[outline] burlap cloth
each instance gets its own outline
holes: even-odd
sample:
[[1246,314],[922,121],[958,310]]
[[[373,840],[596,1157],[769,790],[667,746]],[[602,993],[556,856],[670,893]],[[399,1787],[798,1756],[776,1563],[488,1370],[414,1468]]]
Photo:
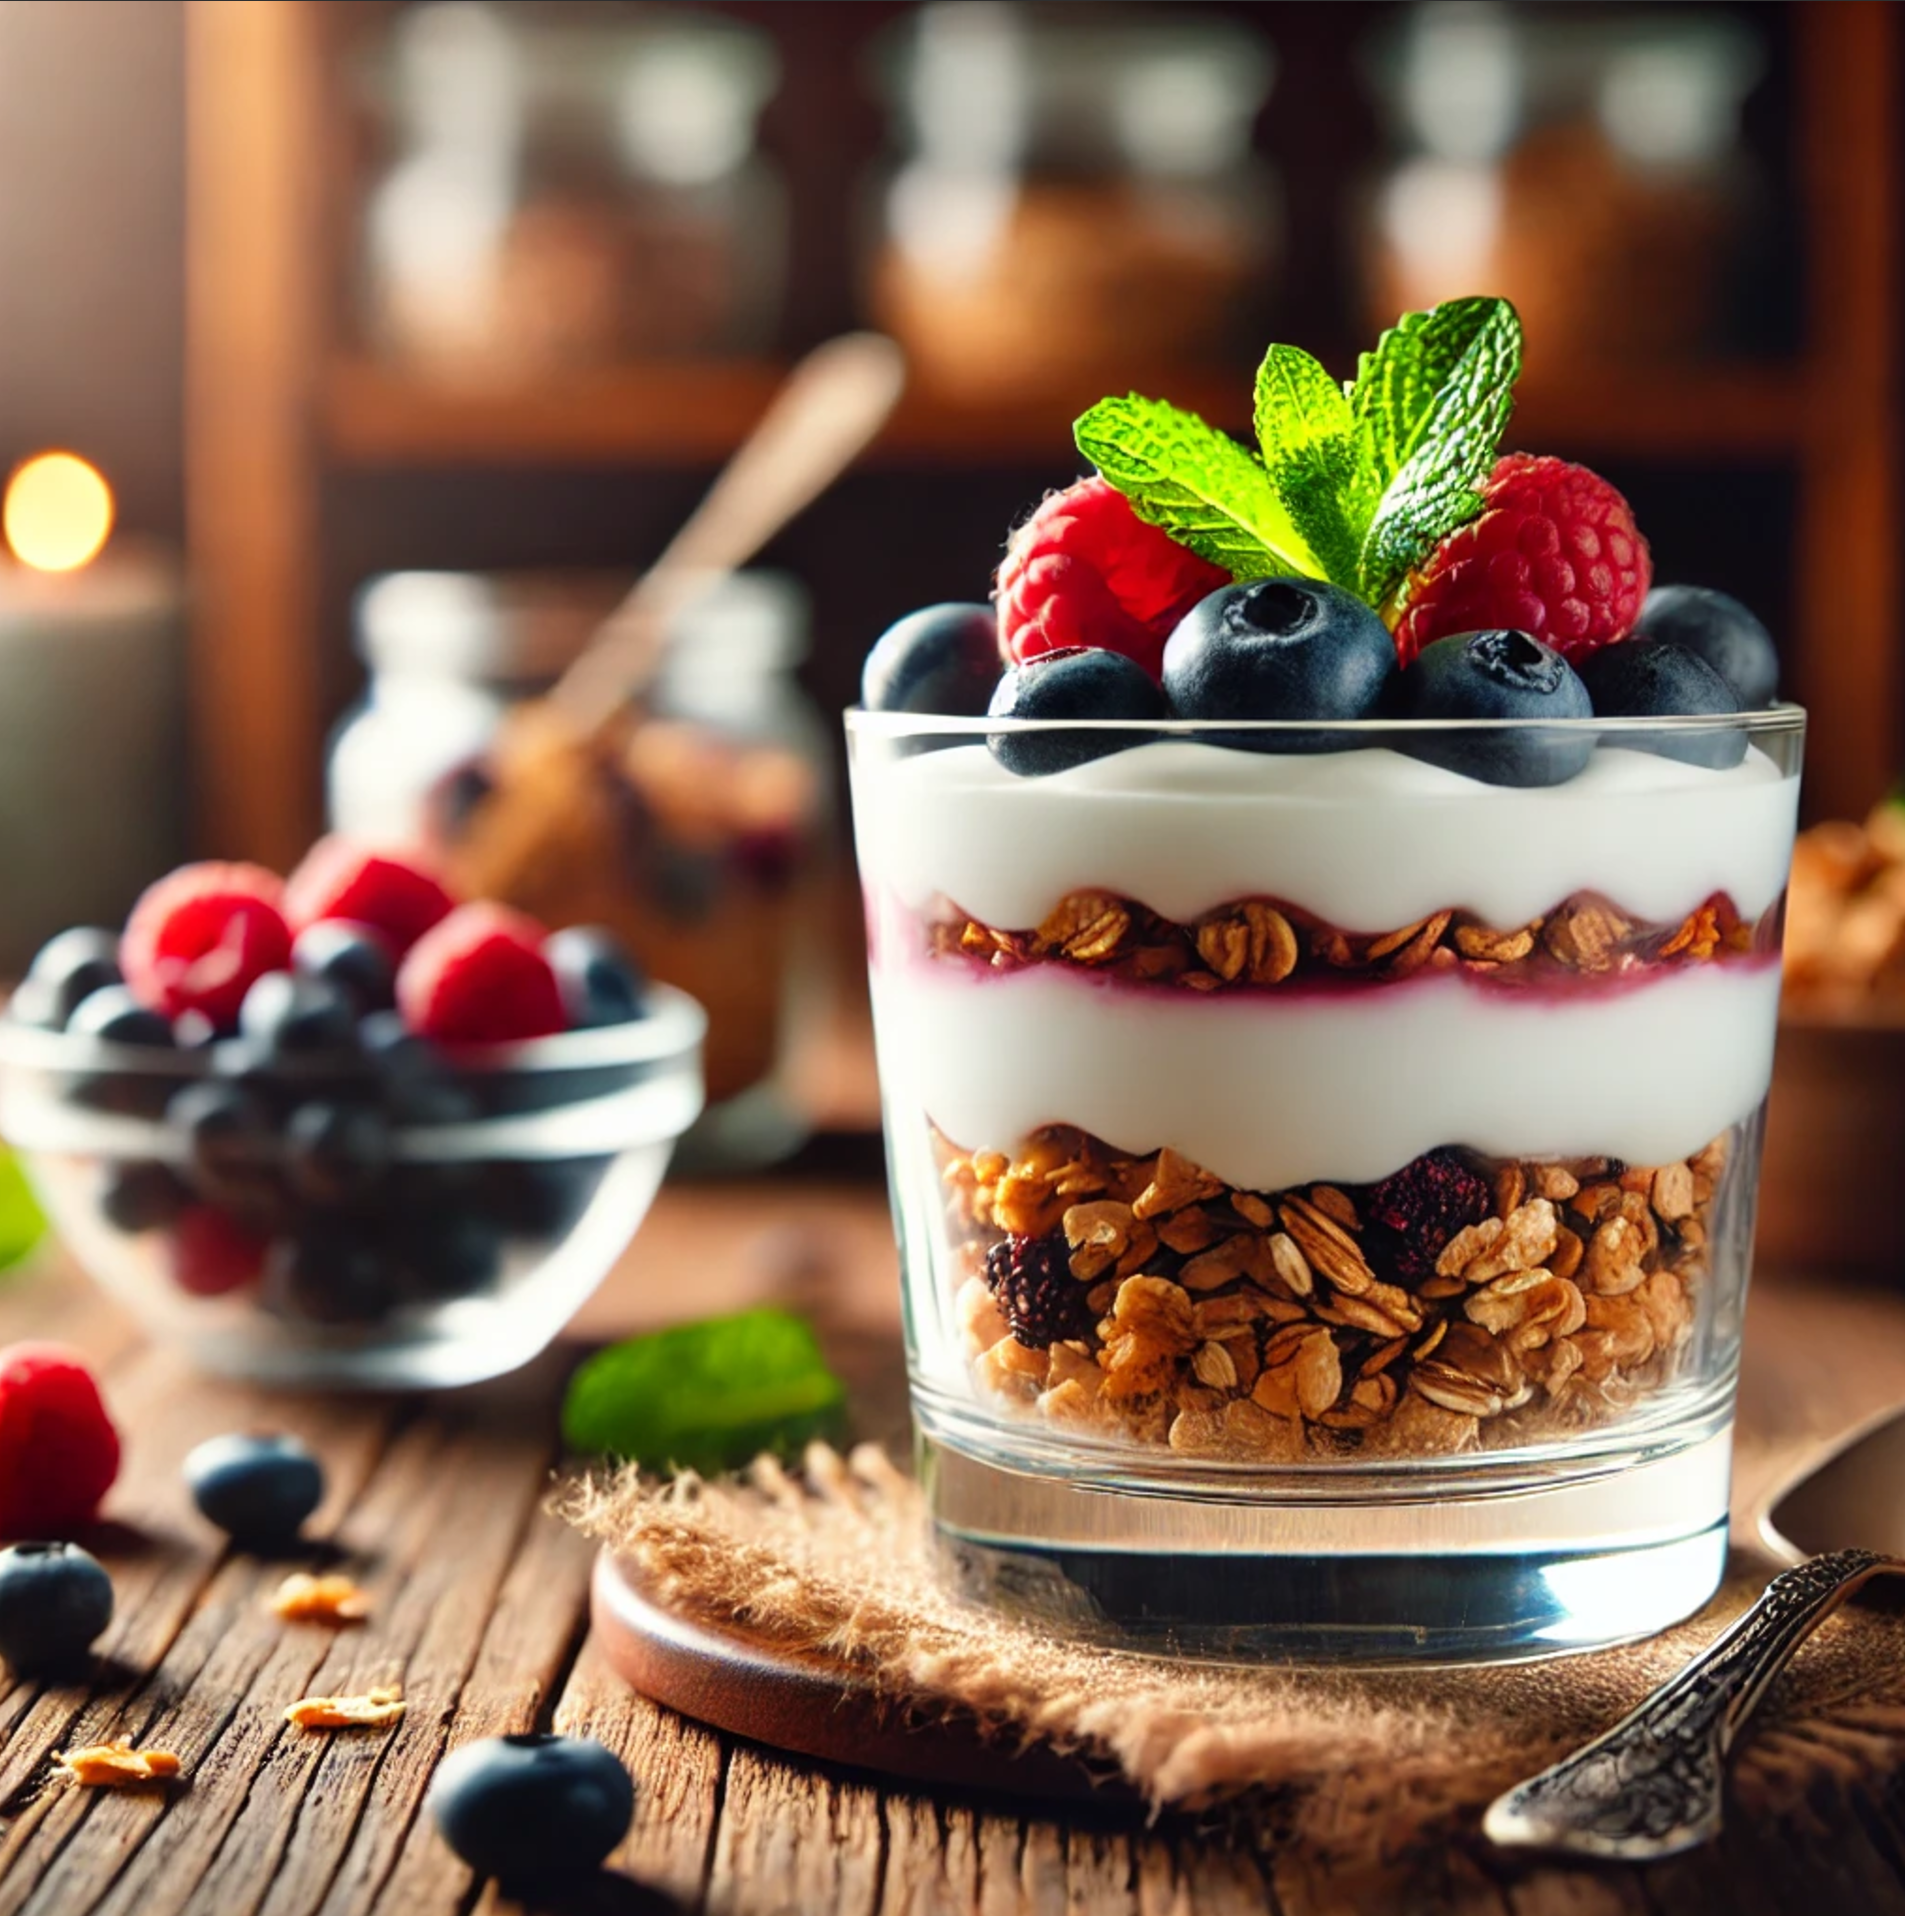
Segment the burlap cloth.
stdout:
[[[919,1490],[880,1450],[866,1445],[846,1457],[817,1447],[795,1475],[766,1459],[737,1480],[659,1486],[631,1474],[574,1492],[565,1514],[638,1565],[646,1590],[692,1622],[745,1625],[755,1640],[835,1658],[915,1717],[964,1713],[1009,1738],[1043,1741],[1127,1778],[1156,1808],[1238,1815],[1323,1862],[1376,1861],[1470,1830],[1490,1798],[1613,1722],[1717,1632],[1760,1589],[1771,1566],[1737,1551],[1725,1589],[1700,1617],[1644,1644],[1524,1665],[1357,1674],[1207,1666],[1082,1647],[964,1604],[934,1581]],[[1795,1813],[1816,1791],[1874,1787],[1905,1755],[1905,1607],[1861,1604],[1825,1624],[1762,1705],[1733,1763],[1736,1799],[1746,1812]]]

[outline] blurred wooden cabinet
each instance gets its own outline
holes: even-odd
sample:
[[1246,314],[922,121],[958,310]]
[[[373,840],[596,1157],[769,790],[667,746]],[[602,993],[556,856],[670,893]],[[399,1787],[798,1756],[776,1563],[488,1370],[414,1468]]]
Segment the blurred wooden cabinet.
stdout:
[[[382,9],[370,0],[188,0],[188,526],[197,596],[194,677],[203,847],[284,865],[319,826],[327,483],[334,474],[474,467],[533,475],[550,467],[714,466],[760,413],[779,371],[765,360],[639,366],[481,398],[428,387],[352,351],[340,318],[352,181],[342,76],[345,50]],[[1805,347],[1791,364],[1703,364],[1634,378],[1539,370],[1524,386],[1513,436],[1592,456],[1676,463],[1777,461],[1795,476],[1801,601],[1792,650],[1795,693],[1813,710],[1818,750],[1807,773],[1815,811],[1858,812],[1891,782],[1905,756],[1905,679],[1900,640],[1900,40],[1896,10],[1883,0],[1836,0],[1791,8]],[[1058,390],[1006,410],[911,396],[876,454],[897,471],[1039,465],[1068,443],[1067,421],[1097,394]],[[1243,382],[1208,368],[1136,369],[1173,397],[1233,425]]]

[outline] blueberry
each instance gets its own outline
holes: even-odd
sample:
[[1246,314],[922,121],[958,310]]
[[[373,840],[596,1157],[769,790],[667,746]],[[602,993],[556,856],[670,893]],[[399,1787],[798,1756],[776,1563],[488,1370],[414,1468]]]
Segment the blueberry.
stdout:
[[0,1551],[0,1655],[17,1676],[70,1671],[83,1664],[86,1653],[111,1621],[114,1605],[112,1581],[93,1555],[69,1542],[24,1542]]
[[288,1178],[293,1193],[315,1204],[333,1206],[353,1203],[372,1189],[387,1170],[392,1155],[389,1123],[378,1108],[315,1101],[296,1107],[285,1126],[285,1153]]
[[165,1110],[166,1125],[177,1132],[186,1155],[191,1182],[210,1201],[249,1208],[269,1186],[275,1147],[270,1113],[246,1087],[222,1081],[206,1081],[185,1086],[172,1097]]
[[141,1005],[123,984],[104,986],[82,999],[72,1013],[66,1027],[70,1035],[89,1037],[106,1043],[170,1049],[175,1045],[171,1025],[164,1016]]
[[439,1831],[452,1850],[472,1869],[511,1888],[530,1888],[585,1876],[599,1867],[627,1832],[634,1811],[634,1786],[627,1770],[605,1747],[591,1740],[547,1734],[522,1734],[471,1742],[452,1752],[438,1767],[426,1799]]
[[[1195,605],[1172,632],[1163,653],[1163,684],[1174,714],[1184,718],[1294,721],[1362,719],[1373,714],[1396,667],[1394,642],[1375,611],[1351,593],[1329,584],[1299,578],[1270,578],[1219,588]],[[1349,741],[1342,735],[1320,730],[1290,734],[1232,734],[1217,741],[1231,746],[1274,752],[1338,750]]]
[[274,1433],[232,1433],[211,1438],[197,1445],[184,1459],[184,1476],[196,1506],[203,1515],[243,1548],[278,1550],[292,1543],[323,1498],[324,1480],[319,1462],[296,1437]]
[[862,704],[870,711],[959,716],[984,716],[1002,671],[995,615],[989,606],[946,602],[924,608],[902,617],[878,639],[866,659],[861,678]]
[[292,946],[292,968],[299,975],[341,988],[359,1016],[391,1007],[393,1001],[395,967],[388,946],[372,928],[339,920],[322,920],[305,927]]
[[408,1029],[397,1011],[378,1012],[363,1020],[358,1029],[358,1044],[377,1076],[388,1117],[399,1125],[465,1123],[477,1116],[476,1100],[458,1083],[446,1058],[433,1044]]
[[98,1202],[99,1211],[117,1230],[130,1235],[152,1230],[173,1222],[190,1200],[190,1192],[168,1165],[152,1161],[112,1163],[106,1168]]
[[261,976],[246,993],[240,1012],[239,1033],[261,1051],[276,1056],[308,1055],[353,1048],[356,1037],[356,1011],[350,995],[337,983],[279,971]]
[[392,1259],[368,1235],[341,1225],[311,1223],[292,1239],[274,1242],[264,1280],[265,1305],[283,1316],[321,1325],[342,1326],[374,1323],[389,1315],[398,1303],[399,1276]]
[[612,1160],[602,1157],[532,1162],[527,1160],[494,1165],[484,1180],[483,1197],[487,1210],[510,1235],[534,1239],[550,1239],[568,1232],[587,1207]]
[[[991,698],[988,717],[1037,721],[1066,721],[1090,718],[1125,720],[1159,719],[1167,715],[1164,696],[1151,676],[1126,655],[1106,649],[1078,647],[1042,654],[1005,673]],[[988,746],[999,763],[1016,776],[1045,776],[1144,742],[1148,735],[1093,730],[1063,731],[989,733]]]
[[643,1016],[644,982],[639,970],[617,939],[602,927],[571,927],[553,934],[544,944],[544,955],[555,973],[566,1017],[573,1028],[593,1028],[630,1022]]
[[123,982],[118,960],[118,936],[96,927],[73,927],[52,938],[33,959],[11,1009],[16,1019],[61,1030],[80,1003],[100,990]]
[[1574,777],[1586,766],[1596,739],[1587,727],[1572,731],[1534,721],[1582,719],[1592,715],[1587,688],[1562,656],[1523,632],[1495,630],[1447,636],[1428,645],[1402,674],[1395,689],[1394,708],[1398,717],[1415,720],[1526,721],[1511,728],[1428,731],[1401,741],[1401,751],[1489,784],[1520,787],[1550,786]]
[[467,1296],[490,1287],[501,1270],[502,1244],[496,1228],[486,1220],[467,1211],[454,1211],[415,1221],[401,1233],[399,1251],[402,1273],[399,1282],[406,1298],[416,1301],[438,1301]]
[[1730,683],[1743,710],[1771,704],[1777,692],[1779,664],[1772,638],[1761,621],[1740,602],[1723,593],[1706,588],[1669,586],[1653,588],[1644,603],[1633,638],[1672,641],[1698,654]]
[[[1677,642],[1631,640],[1602,647],[1583,664],[1580,675],[1599,717],[1632,717],[1723,715],[1738,712],[1741,703],[1732,685],[1703,657]],[[1746,733],[1737,727],[1707,732],[1668,733],[1658,737],[1647,731],[1609,737],[1607,741],[1717,770],[1737,764],[1745,757]]]

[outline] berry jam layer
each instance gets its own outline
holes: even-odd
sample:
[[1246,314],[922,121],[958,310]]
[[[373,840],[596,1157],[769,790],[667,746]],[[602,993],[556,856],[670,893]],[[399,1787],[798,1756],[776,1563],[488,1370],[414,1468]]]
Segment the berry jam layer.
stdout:
[[1078,1430],[1201,1456],[1268,1463],[1363,1456],[1442,1455],[1572,1435],[1631,1410],[1679,1374],[1710,1275],[1731,1139],[1723,1135],[1687,1158],[1640,1169],[1610,1160],[1526,1161],[1437,1148],[1370,1186],[1319,1183],[1273,1191],[1241,1189],[1169,1150],[1132,1156],[1076,1129],[1054,1126],[1025,1139],[1012,1153],[965,1152],[934,1134],[955,1242],[955,1314],[978,1389],[997,1402]]
[[1020,929],[990,927],[950,903],[918,927],[920,949],[935,959],[979,963],[997,972],[1044,964],[1077,968],[1120,982],[1215,992],[1324,984],[1390,984],[1430,971],[1458,971],[1470,980],[1496,987],[1561,992],[1584,986],[1639,982],[1652,972],[1734,960],[1776,961],[1780,950],[1781,904],[1749,923],[1724,894],[1706,900],[1678,922],[1650,923],[1630,917],[1605,898],[1579,895],[1523,925],[1498,930],[1466,912],[1445,908],[1425,919],[1376,934],[1350,934],[1284,902],[1258,898],[1230,902],[1188,924],[1168,920],[1133,899],[1085,889],[1067,894],[1037,926]]

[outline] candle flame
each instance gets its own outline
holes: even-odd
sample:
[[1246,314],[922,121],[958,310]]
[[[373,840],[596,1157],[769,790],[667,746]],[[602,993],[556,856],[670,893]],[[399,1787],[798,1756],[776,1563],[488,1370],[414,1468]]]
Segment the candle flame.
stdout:
[[81,568],[99,552],[113,527],[114,497],[102,475],[85,460],[69,452],[53,451],[35,455],[16,467],[6,486],[0,521],[7,545],[22,563],[37,570],[60,572]]

